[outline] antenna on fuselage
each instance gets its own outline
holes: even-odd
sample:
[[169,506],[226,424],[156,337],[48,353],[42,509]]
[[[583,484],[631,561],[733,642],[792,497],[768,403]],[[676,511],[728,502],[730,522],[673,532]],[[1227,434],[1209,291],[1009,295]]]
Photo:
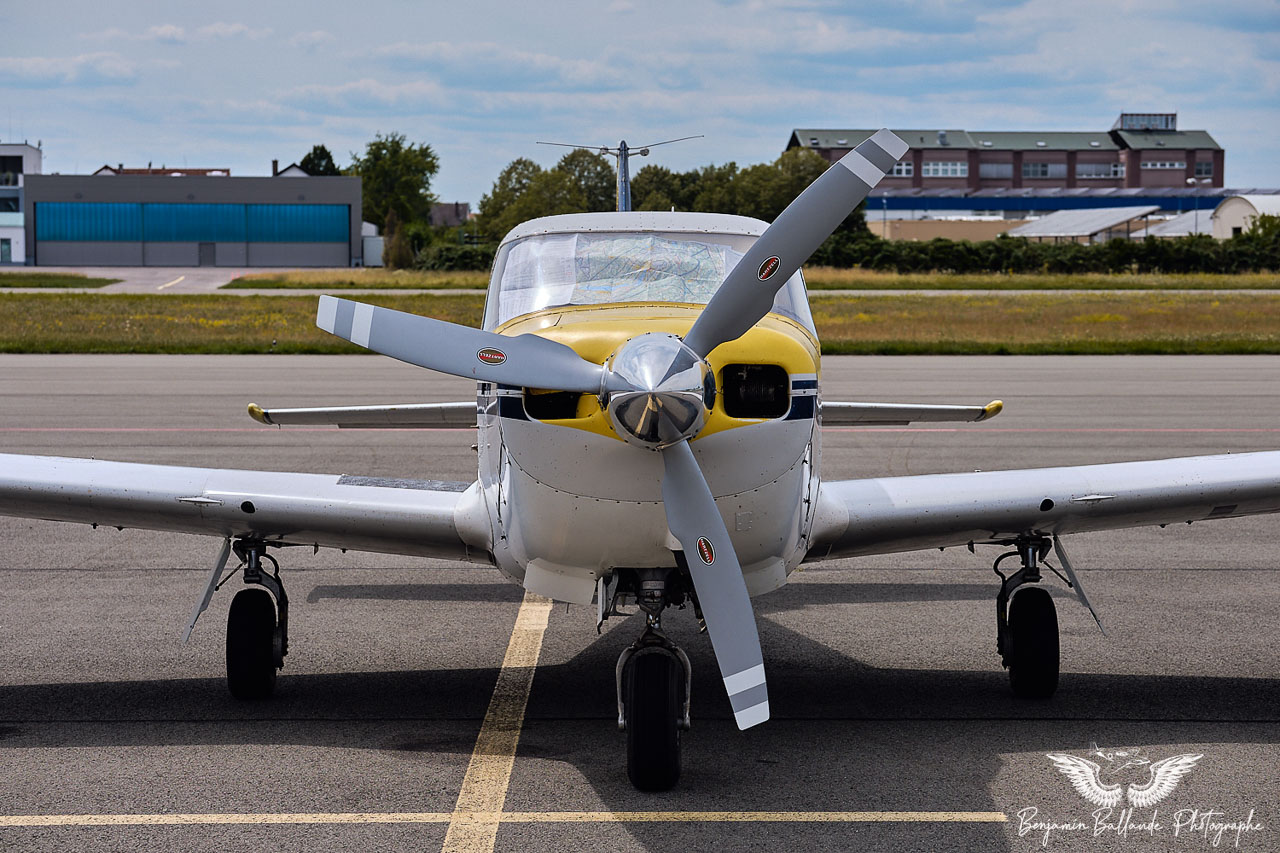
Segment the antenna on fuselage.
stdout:
[[636,148],[629,148],[624,139],[616,148],[551,142],[536,142],[540,144],[595,151],[603,155],[613,155],[617,161],[617,211],[631,211],[631,192],[628,161],[630,155],[647,156],[651,148],[676,142],[699,138],[703,138],[703,135],[694,135],[650,144]]

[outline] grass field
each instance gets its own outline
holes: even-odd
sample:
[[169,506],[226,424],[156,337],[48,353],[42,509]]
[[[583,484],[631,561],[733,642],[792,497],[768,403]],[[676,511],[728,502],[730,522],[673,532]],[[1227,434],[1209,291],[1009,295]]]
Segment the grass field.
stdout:
[[121,279],[103,278],[91,278],[84,275],[69,273],[17,272],[0,271],[0,288],[31,288],[35,287],[62,288],[95,288],[118,282]]
[[[825,353],[894,354],[937,354],[1280,353],[1280,293],[1212,294],[1168,293],[1064,294],[826,297],[816,294],[811,304]],[[304,296],[134,295],[0,293],[0,352],[332,353],[361,351],[314,327],[316,298]],[[469,325],[481,322],[483,300],[479,294],[440,296],[387,294],[366,298],[371,303]]]
[[390,289],[483,289],[487,287],[490,275],[486,272],[446,272],[364,268],[360,269],[332,269],[279,271],[247,274],[232,280],[222,289]]
[[[936,289],[953,290],[1163,290],[1280,289],[1280,275],[1263,273],[1231,275],[1203,274],[1017,274],[1013,275],[991,274],[958,275],[938,274],[899,274],[866,270],[811,267],[804,271],[809,289],[894,290]],[[223,287],[234,289],[485,289],[489,277],[487,272],[444,272],[374,269],[274,271],[241,276]]]

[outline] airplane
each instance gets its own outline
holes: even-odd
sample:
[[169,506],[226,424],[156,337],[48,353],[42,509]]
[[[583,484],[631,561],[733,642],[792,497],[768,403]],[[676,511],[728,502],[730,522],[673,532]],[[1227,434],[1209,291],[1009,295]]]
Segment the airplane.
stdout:
[[511,230],[497,249],[481,328],[471,328],[329,296],[319,297],[316,323],[327,332],[394,359],[477,382],[475,402],[294,409],[248,408],[261,424],[477,429],[478,473],[474,482],[193,468],[58,457],[0,455],[0,515],[204,534],[222,538],[221,550],[187,627],[187,637],[237,556],[244,586],[232,599],[226,630],[227,684],[235,698],[267,699],[288,651],[289,601],[274,550],[307,545],[489,564],[532,594],[594,607],[598,625],[635,607],[645,615],[642,635],[621,653],[614,675],[629,778],[639,790],[670,790],[681,776],[681,735],[691,727],[689,658],[661,628],[668,608],[689,606],[708,634],[738,728],[756,726],[770,717],[766,673],[751,598],[779,588],[805,562],[946,547],[999,546],[996,642],[1014,694],[1032,699],[1050,698],[1059,682],[1060,653],[1056,607],[1043,582],[1050,571],[1063,579],[1097,618],[1060,539],[1067,534],[1280,512],[1280,451],[1063,467],[838,480],[821,476],[821,426],[988,420],[1003,404],[949,406],[827,401],[820,394],[820,350],[800,267],[909,149],[895,134],[881,129],[826,170],[771,223],[717,213],[619,211],[536,218]]

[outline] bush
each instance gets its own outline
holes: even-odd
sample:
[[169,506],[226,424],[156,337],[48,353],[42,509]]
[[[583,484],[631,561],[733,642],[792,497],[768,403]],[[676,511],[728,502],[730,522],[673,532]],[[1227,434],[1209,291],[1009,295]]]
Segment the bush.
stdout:
[[488,271],[492,266],[497,246],[493,245],[436,244],[426,247],[414,257],[414,268],[421,270],[454,271]]

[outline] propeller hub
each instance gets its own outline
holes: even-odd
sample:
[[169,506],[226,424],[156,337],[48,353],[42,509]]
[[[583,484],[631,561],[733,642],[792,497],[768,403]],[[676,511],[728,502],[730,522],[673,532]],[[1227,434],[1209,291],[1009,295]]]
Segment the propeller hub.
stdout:
[[653,450],[660,450],[697,435],[705,423],[707,413],[714,400],[715,391],[714,376],[709,365],[677,336],[663,333],[649,333],[630,339],[606,364],[609,376],[606,393],[606,410],[615,430],[627,443]]

